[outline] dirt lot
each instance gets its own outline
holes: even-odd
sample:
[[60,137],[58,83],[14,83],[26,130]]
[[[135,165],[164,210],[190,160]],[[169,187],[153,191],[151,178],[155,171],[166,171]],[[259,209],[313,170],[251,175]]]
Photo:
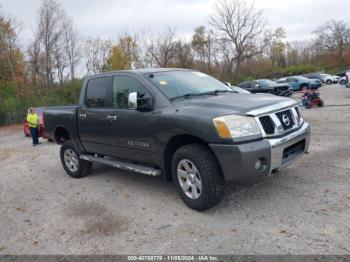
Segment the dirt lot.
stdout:
[[340,86],[322,87],[321,94],[327,107],[308,110],[303,110],[304,118],[312,124],[312,137],[310,153],[264,182],[245,188],[232,184],[227,185],[224,200],[217,207],[202,213],[192,211],[183,204],[170,183],[166,184],[160,179],[119,171],[111,168],[95,165],[93,174],[83,179],[75,180],[66,175],[59,161],[59,146],[45,141],[40,146],[33,148],[30,139],[24,137],[20,126],[0,129],[0,254],[159,254],[191,254],[195,253],[232,254],[350,254],[350,90]]

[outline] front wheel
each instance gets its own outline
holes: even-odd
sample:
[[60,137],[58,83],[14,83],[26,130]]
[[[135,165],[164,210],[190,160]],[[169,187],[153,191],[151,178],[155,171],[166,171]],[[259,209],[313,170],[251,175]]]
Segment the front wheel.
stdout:
[[175,153],[172,160],[172,175],[175,186],[181,198],[187,206],[195,210],[200,211],[206,210],[218,204],[222,200],[224,189],[224,179],[219,165],[213,153],[205,146],[197,144],[191,144],[180,147]]
[[63,167],[68,175],[74,178],[81,178],[85,176],[91,171],[92,167],[92,163],[90,162],[85,161],[79,158],[79,155],[73,144],[69,141],[66,141],[61,147],[60,154],[61,162]]
[[326,82],[327,85],[331,85],[332,83],[332,81],[328,79]]

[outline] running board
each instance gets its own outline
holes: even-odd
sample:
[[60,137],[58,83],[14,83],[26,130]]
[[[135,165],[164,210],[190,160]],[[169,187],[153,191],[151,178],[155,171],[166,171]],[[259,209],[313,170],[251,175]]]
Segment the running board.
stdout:
[[84,155],[80,155],[80,159],[82,159],[91,162],[97,162],[102,164],[107,165],[120,169],[134,172],[144,174],[144,175],[157,176],[161,175],[161,173],[160,169],[151,168],[151,167],[134,164],[112,159],[108,159],[101,157],[95,157],[97,156],[82,154]]

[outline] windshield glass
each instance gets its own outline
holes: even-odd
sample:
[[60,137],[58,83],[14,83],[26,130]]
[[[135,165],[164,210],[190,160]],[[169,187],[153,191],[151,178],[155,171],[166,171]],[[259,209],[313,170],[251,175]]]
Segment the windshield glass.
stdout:
[[248,94],[252,93],[242,88],[236,86],[232,86],[230,87],[233,91],[237,91],[235,92]]
[[295,76],[294,78],[298,79],[300,81],[308,81],[309,79],[305,77],[301,76]]
[[187,94],[199,94],[208,92],[223,91],[233,91],[230,88],[218,80],[210,76],[200,72],[192,71],[169,71],[167,72],[160,72],[148,74],[149,79],[160,89],[162,90],[169,99],[177,97],[184,96]]
[[266,86],[275,84],[275,82],[271,80],[267,79],[259,79],[261,80],[256,80],[261,84],[259,85]]

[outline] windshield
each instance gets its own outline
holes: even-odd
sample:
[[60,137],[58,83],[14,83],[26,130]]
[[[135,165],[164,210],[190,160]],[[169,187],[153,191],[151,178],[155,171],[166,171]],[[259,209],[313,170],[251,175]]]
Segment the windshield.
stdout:
[[267,79],[259,79],[261,80],[256,80],[261,84],[259,85],[266,86],[275,84],[275,82],[271,80]]
[[169,71],[165,72],[160,72],[148,74],[149,79],[160,89],[164,92],[166,96],[170,99],[177,97],[185,96],[189,94],[199,94],[203,93],[220,91],[229,92],[229,91],[233,92],[234,91],[218,80],[210,76],[200,72],[192,71]]
[[231,86],[230,88],[234,91],[237,91],[235,92],[239,93],[249,94],[252,93],[242,88],[235,86]]
[[300,81],[309,81],[309,79],[305,77],[301,76],[295,76],[294,78],[298,79]]

